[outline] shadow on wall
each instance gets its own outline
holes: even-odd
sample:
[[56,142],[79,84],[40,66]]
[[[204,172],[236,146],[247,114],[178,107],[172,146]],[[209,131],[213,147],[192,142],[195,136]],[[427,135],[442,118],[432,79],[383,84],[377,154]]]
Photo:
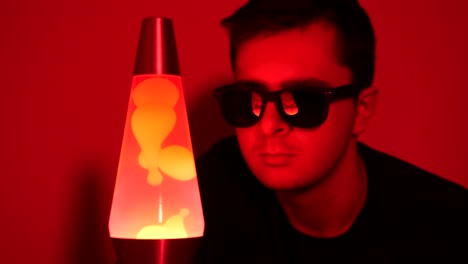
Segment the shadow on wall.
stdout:
[[231,82],[231,78],[227,77],[219,77],[219,78],[205,85],[205,87],[196,87],[196,91],[202,91],[198,101],[196,101],[195,105],[188,110],[188,116],[193,148],[195,157],[198,157],[205,152],[210,149],[211,146],[221,138],[234,134],[234,129],[225,123],[213,94],[214,89],[230,82]]
[[67,224],[69,230],[64,242],[68,248],[65,253],[64,259],[63,263],[72,264],[115,264],[116,260],[108,230],[108,221],[113,193],[114,181],[116,168],[110,168],[100,165],[104,162],[92,161],[89,161],[81,163],[75,171],[74,179],[78,179],[74,189],[74,193],[70,195],[70,200],[74,201],[69,208],[71,212],[69,212],[70,219]]

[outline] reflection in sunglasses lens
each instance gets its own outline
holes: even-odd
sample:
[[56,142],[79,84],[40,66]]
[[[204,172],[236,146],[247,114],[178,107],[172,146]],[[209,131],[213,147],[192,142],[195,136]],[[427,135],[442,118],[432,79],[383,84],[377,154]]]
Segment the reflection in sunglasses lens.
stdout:
[[291,92],[283,92],[285,93],[281,93],[281,101],[283,106],[284,112],[288,115],[294,115],[298,113],[298,108],[295,102]]
[[260,95],[255,92],[252,92],[251,96],[252,104],[252,110],[253,112],[257,117],[260,116],[262,105],[262,99]]

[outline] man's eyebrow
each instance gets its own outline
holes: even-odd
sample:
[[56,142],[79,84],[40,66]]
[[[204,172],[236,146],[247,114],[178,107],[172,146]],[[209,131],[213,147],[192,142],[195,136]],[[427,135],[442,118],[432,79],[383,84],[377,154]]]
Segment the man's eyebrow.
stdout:
[[[316,78],[299,78],[297,79],[291,79],[283,81],[280,84],[280,88],[285,89],[299,86],[324,87],[331,87],[331,85],[327,82],[323,80]],[[245,79],[246,80],[241,80],[235,81],[235,84],[245,85],[250,86],[257,87],[262,89],[267,90],[268,84],[265,82],[259,80],[255,80]]]
[[282,88],[286,88],[298,86],[312,86],[327,87],[331,87],[330,83],[327,82],[323,80],[315,78],[306,78],[304,79],[296,79],[288,80],[281,82],[281,86]]
[[260,81],[254,80],[239,80],[234,82],[236,83],[234,84],[248,85],[252,86],[265,87],[267,86],[266,83]]
[[238,85],[257,89],[263,91],[268,91],[267,84],[261,81],[253,80],[238,80],[234,82],[233,85],[240,86]]

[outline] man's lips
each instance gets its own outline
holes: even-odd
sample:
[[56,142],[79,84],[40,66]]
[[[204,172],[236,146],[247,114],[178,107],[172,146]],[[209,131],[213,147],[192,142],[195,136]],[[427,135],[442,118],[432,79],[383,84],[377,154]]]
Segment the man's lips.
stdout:
[[291,152],[259,152],[259,156],[295,156],[295,154]]
[[270,166],[276,167],[285,166],[289,164],[296,155],[292,153],[280,152],[263,152],[259,154],[259,156],[261,160],[265,165]]

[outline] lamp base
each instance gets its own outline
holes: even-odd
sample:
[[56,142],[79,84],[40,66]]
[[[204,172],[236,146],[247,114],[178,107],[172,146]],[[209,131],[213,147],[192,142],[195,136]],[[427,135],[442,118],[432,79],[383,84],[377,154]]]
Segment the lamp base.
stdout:
[[200,245],[201,243],[202,237],[198,237],[194,238],[174,239],[150,240],[124,239],[116,238],[112,238],[113,245],[118,259],[117,263],[120,264],[193,264]]

